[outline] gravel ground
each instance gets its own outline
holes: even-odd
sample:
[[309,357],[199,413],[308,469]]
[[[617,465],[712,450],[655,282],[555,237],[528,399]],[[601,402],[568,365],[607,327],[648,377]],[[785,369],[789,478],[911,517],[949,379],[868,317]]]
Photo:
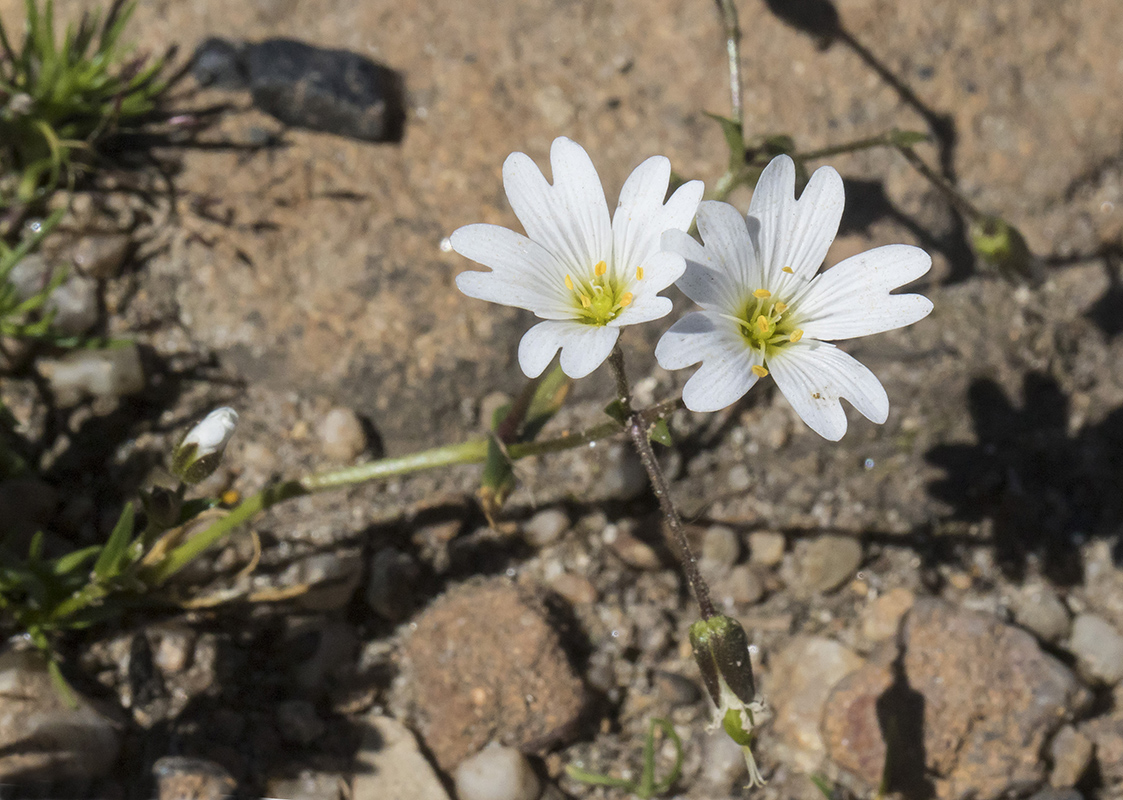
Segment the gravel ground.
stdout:
[[[137,611],[66,641],[66,670],[83,699],[77,711],[61,706],[41,665],[15,649],[0,655],[0,743],[46,742],[34,751],[0,753],[0,780],[42,794],[117,798],[254,796],[315,800],[610,798],[627,792],[577,783],[564,767],[635,777],[651,718],[669,718],[684,745],[683,773],[669,797],[817,798],[816,775],[843,797],[889,792],[912,798],[1123,799],[1123,502],[1123,313],[1119,290],[1123,227],[1123,7],[1113,0],[932,2],[743,0],[746,123],[753,133],[789,133],[807,150],[903,128],[933,132],[920,154],[947,170],[971,202],[1018,225],[1041,264],[1040,285],[1009,285],[974,261],[961,219],[903,159],[884,149],[837,157],[849,204],[828,264],[874,246],[904,241],[932,252],[935,269],[917,286],[936,306],[921,324],[847,346],[886,384],[892,411],[883,427],[855,418],[837,446],[809,432],[770,383],[723,413],[673,415],[674,446],[659,452],[718,604],[747,628],[759,686],[771,711],[755,749],[768,786],[748,792],[740,750],[707,728],[711,713],[686,637],[697,613],[661,533],[657,505],[623,440],[518,463],[519,487],[492,526],[474,500],[480,470],[464,466],[296,500],[263,515],[174,581],[172,610]],[[138,7],[133,32],[145,53],[178,41],[184,54],[212,35],[250,41],[286,36],[366,55],[401,73],[407,106],[402,142],[371,143],[284,127],[236,90],[205,89],[183,102],[232,104],[197,148],[168,150],[176,193],[140,195],[109,186],[81,197],[72,230],[50,241],[42,265],[69,258],[80,267],[65,296],[68,325],[137,341],[114,355],[4,354],[3,399],[43,451],[44,478],[0,484],[0,514],[17,538],[44,527],[60,549],[103,540],[125,501],[156,478],[174,438],[215,404],[235,405],[242,419],[222,467],[200,490],[250,495],[273,480],[478,436],[494,409],[522,386],[514,347],[530,316],[459,296],[452,278],[469,265],[441,242],[470,221],[518,226],[501,190],[500,163],[514,149],[545,163],[551,139],[568,134],[589,150],[612,198],[628,172],[647,154],[667,154],[679,174],[715,182],[726,162],[720,130],[702,114],[728,105],[719,17],[711,4],[670,2],[348,3],[337,0],[153,0]],[[627,331],[624,350],[641,401],[674,396],[687,376],[654,365],[658,323]],[[578,384],[545,435],[600,423],[612,380],[604,369]],[[655,749],[664,770],[674,749],[664,737]],[[22,3],[2,0],[0,15],[15,20]],[[59,0],[63,18],[88,4]]]

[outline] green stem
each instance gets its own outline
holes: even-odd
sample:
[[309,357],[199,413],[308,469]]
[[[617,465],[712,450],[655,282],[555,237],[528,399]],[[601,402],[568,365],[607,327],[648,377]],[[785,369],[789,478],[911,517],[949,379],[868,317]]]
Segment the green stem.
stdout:
[[969,221],[974,222],[979,220],[984,216],[971,202],[967,200],[951,182],[933,169],[909,146],[898,145],[897,148],[904,158],[924,177],[943,194],[960,213]]
[[[145,570],[140,577],[149,585],[161,584],[206,550],[258,513],[286,500],[313,493],[458,464],[483,463],[487,458],[488,438],[480,438],[457,444],[439,447],[399,457],[388,458],[339,470],[310,475],[300,479],[275,484],[246,499],[227,515],[174,549],[158,564]],[[508,456],[513,460],[572,449],[619,434],[624,430],[617,421],[608,421],[581,432],[538,442],[513,443],[507,447]],[[646,420],[653,422],[681,407],[681,400],[676,399],[659,403],[639,413]]]

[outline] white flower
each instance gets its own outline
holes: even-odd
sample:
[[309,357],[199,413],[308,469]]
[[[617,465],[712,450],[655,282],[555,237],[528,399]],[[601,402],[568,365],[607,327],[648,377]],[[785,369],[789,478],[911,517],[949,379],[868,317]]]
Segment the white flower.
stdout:
[[200,422],[192,428],[184,438],[180,446],[196,445],[195,457],[199,458],[223,451],[233,435],[238,418],[237,412],[229,407],[221,407],[211,412]]
[[670,229],[685,231],[690,225],[703,192],[702,182],[692,181],[679,188],[664,205],[670,174],[670,162],[663,156],[651,157],[638,166],[624,184],[612,221],[597,172],[583,147],[561,136],[551,145],[552,186],[526,154],[515,152],[508,157],[503,166],[504,187],[513,210],[527,232],[526,236],[495,225],[473,224],[454,231],[450,241],[455,251],[493,270],[463,272],[455,278],[460,291],[471,297],[530,310],[543,320],[525,333],[518,350],[520,366],[529,378],[540,375],[561,347],[561,368],[571,378],[585,377],[605,360],[616,343],[620,327],[661,318],[671,311],[671,300],[657,295],[682,275],[685,265],[679,254],[660,251],[661,234]]
[[665,369],[678,369],[703,362],[684,387],[683,402],[692,411],[712,411],[727,407],[743,396],[760,378],[769,374],[803,420],[822,437],[838,441],[848,425],[839,398],[844,398],[872,422],[883,423],[888,415],[888,396],[872,371],[828,342],[881,332],[914,323],[930,313],[933,303],[918,294],[889,294],[892,290],[928,272],[932,259],[919,248],[903,245],[882,246],[847,259],[821,274],[816,274],[836,234],[844,205],[843,181],[832,167],[817,169],[798,201],[794,198],[795,168],[789,156],[778,156],[765,168],[754,191],[747,218],[726,203],[706,202],[698,208],[697,225],[704,245],[682,232],[667,232],[662,246],[684,255],[688,267],[676,285],[705,310],[686,315],[672,326],[657,344],[656,358]]
[[170,470],[185,483],[193,485],[200,482],[212,474],[220,463],[226,447],[234,433],[238,417],[236,411],[228,407],[221,407],[211,412],[190,430],[172,453]]

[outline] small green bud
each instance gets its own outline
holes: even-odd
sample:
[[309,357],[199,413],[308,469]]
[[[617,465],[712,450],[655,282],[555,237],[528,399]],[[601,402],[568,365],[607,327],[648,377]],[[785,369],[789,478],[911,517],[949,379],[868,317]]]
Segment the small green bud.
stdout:
[[972,222],[970,226],[970,234],[973,247],[981,259],[995,267],[1009,280],[1025,280],[1035,278],[1033,257],[1024,238],[1017,228],[998,217],[984,216]]
[[694,655],[706,686],[715,704],[720,708],[723,704],[722,681],[743,704],[753,703],[755,689],[747,636],[742,626],[733,618],[720,615],[695,622],[690,628],[690,637]]
[[238,416],[232,408],[223,407],[213,411],[203,420],[190,430],[173,452],[170,469],[179,479],[188,484],[197,484],[211,475],[219,465],[227,445],[234,432]]

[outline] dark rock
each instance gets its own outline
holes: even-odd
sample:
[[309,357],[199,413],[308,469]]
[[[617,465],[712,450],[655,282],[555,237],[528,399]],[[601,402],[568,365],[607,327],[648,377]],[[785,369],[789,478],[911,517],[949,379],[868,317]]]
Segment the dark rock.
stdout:
[[904,630],[905,674],[908,685],[923,697],[923,743],[927,768],[939,778],[935,787],[940,798],[962,798],[970,795],[985,800],[1034,788],[1045,779],[1045,766],[1040,757],[1044,744],[1070,713],[1074,714],[1091,699],[1067,666],[1042,651],[1030,633],[1004,624],[989,615],[959,610],[937,599],[919,598],[907,618]]
[[227,89],[250,89],[255,107],[288,125],[331,133],[367,141],[400,141],[405,118],[404,91],[401,77],[393,70],[350,51],[320,48],[290,39],[270,39],[254,44],[213,38],[205,41],[195,52],[192,70],[200,84]]
[[539,601],[502,579],[460,586],[434,603],[417,619],[416,628],[404,649],[419,717],[419,729],[441,768],[448,770],[492,740],[524,750],[542,749],[570,734],[584,704],[584,689]]

